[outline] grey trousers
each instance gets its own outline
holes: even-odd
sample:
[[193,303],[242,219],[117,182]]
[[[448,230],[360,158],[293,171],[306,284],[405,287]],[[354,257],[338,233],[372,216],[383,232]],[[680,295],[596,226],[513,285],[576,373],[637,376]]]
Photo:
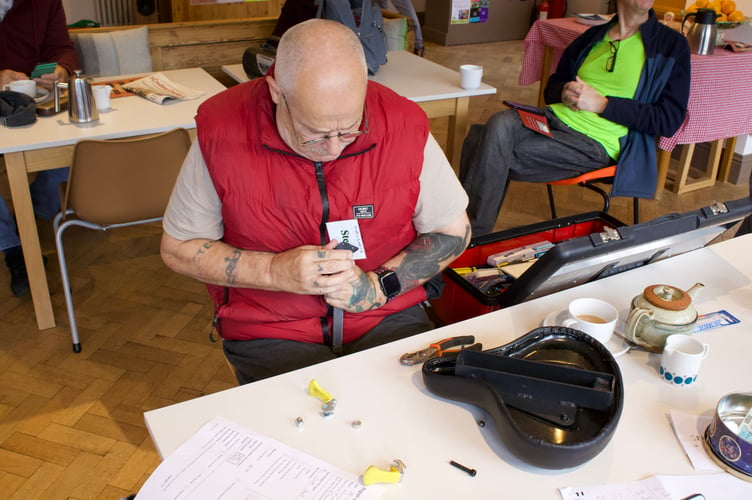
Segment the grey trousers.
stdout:
[[224,340],[223,347],[226,357],[234,367],[238,381],[241,385],[304,367],[333,359],[420,333],[433,329],[434,325],[421,305],[417,305],[398,313],[388,316],[366,334],[352,342],[343,345],[342,354],[338,355],[333,353],[330,347],[326,345],[278,339],[261,339],[244,341]]
[[492,232],[510,180],[533,182],[546,182],[574,177],[583,173],[614,164],[615,160],[611,159],[601,144],[585,135],[570,128],[560,120],[548,109],[544,110],[553,138],[537,133],[524,126],[516,110],[511,109],[495,113],[485,125],[473,125],[464,141],[461,157],[460,180],[470,198],[468,212],[474,237],[487,234]]

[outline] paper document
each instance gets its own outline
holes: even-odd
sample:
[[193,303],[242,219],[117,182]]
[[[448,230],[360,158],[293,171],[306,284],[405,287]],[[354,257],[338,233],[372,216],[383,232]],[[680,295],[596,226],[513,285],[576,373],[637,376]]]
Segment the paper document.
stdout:
[[721,469],[708,455],[703,445],[705,431],[710,423],[712,418],[711,416],[700,416],[686,413],[681,411],[671,410],[669,416],[672,427],[676,436],[695,470],[706,471],[721,471]]
[[145,77],[123,85],[125,89],[158,104],[163,104],[168,101],[173,100],[190,100],[202,96],[205,92],[192,89],[171,81],[162,73],[155,73]]
[[138,500],[194,499],[206,500],[217,499],[229,500],[252,499],[304,499],[308,500],[327,499],[347,500],[352,499],[366,500],[378,498],[384,489],[363,486],[355,475],[339,469],[316,458],[296,450],[268,437],[251,432],[232,422],[221,417],[215,417],[161,463],[137,494]]
[[559,488],[562,500],[704,500],[723,500],[749,498],[752,491],[752,486],[748,483],[725,473],[715,473],[683,476],[658,475],[640,481],[603,485]]

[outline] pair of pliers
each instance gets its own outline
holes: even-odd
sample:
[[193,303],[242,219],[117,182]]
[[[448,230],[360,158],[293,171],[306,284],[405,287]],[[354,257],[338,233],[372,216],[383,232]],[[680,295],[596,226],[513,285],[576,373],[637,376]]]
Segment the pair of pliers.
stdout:
[[[415,352],[403,354],[400,358],[400,363],[404,365],[413,365],[425,362],[427,360],[448,355],[457,354],[463,349],[482,350],[482,343],[475,343],[475,337],[471,335],[466,336],[450,337],[431,344],[426,348]],[[453,347],[460,347],[457,349],[449,349]]]

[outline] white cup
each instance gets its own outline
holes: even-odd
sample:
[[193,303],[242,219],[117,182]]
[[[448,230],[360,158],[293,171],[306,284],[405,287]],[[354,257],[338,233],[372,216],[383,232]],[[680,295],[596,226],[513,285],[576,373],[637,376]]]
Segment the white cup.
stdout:
[[475,89],[480,86],[483,72],[483,66],[475,65],[465,64],[460,66],[460,86],[465,89]]
[[674,334],[667,337],[662,356],[659,372],[663,380],[673,385],[688,386],[696,382],[701,363],[707,356],[709,349],[708,345],[687,334]]
[[582,331],[604,344],[609,341],[613,333],[618,317],[618,312],[615,307],[608,303],[599,299],[591,298],[581,298],[571,301],[567,310],[568,316],[561,325]]
[[111,106],[111,100],[110,96],[112,88],[110,85],[97,85],[92,87],[93,96],[95,101],[96,106],[99,111],[108,111]]
[[36,98],[37,91],[36,88],[36,82],[32,80],[15,80],[3,86],[3,90],[10,90],[16,92],[23,93],[27,95],[32,98]]

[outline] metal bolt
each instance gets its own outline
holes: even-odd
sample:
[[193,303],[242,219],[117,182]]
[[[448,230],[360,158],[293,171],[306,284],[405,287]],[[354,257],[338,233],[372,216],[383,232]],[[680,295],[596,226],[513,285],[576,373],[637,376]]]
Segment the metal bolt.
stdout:
[[453,460],[449,462],[451,463],[449,464],[467,473],[472,477],[476,476],[477,472],[475,469],[472,469],[465,466]]
[[357,419],[354,419],[351,424],[352,428],[356,430],[360,430],[362,426],[362,424],[361,420]]
[[295,420],[295,424],[298,429],[303,429],[304,427],[304,421],[302,417],[297,417]]
[[484,420],[479,420],[478,422],[478,426],[482,428],[486,425]]

